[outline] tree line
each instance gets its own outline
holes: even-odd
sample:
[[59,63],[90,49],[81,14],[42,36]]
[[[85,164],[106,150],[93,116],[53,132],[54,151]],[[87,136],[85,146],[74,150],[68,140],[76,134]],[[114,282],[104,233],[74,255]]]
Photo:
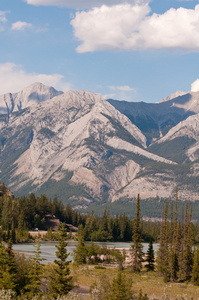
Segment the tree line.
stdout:
[[[144,257],[142,250],[143,246],[142,244],[140,204],[140,196],[137,197],[136,215],[132,223],[132,242],[129,251],[130,260],[128,265],[124,266],[125,259],[127,254],[116,249],[109,249],[96,246],[92,241],[90,246],[85,246],[86,223],[80,225],[78,233],[78,244],[75,252],[74,259],[75,263],[80,264],[92,263],[96,264],[102,260],[101,256],[104,255],[103,260],[110,261],[117,261],[119,270],[115,278],[110,282],[102,283],[100,289],[97,283],[91,287],[91,294],[95,299],[106,299],[110,300],[119,299],[128,300],[132,299],[137,300],[149,300],[148,296],[140,291],[138,296],[133,295],[132,290],[132,282],[127,280],[123,272],[124,268],[128,268],[132,272],[137,273],[141,272],[145,261],[147,271],[153,271],[157,272],[163,276],[165,282],[171,281],[176,282],[192,281],[194,284],[199,285],[199,248],[193,249],[194,241],[193,235],[194,229],[192,219],[192,209],[187,202],[179,219],[178,210],[177,193],[175,209],[172,204],[166,203],[163,213],[157,258],[155,260],[152,238],[149,244],[147,255]],[[37,241],[36,249],[32,258],[26,258],[13,252],[11,238],[6,247],[2,242],[0,245],[0,290],[10,291],[20,299],[32,299],[33,295],[37,295],[41,299],[44,294],[50,299],[57,299],[61,296],[67,295],[73,287],[73,281],[70,272],[69,262],[67,260],[68,255],[67,250],[67,234],[64,222],[58,234],[58,242],[56,254],[56,258],[47,275],[43,272],[45,266],[41,264],[40,252],[40,242]],[[105,212],[103,218],[107,217],[108,212]],[[170,218],[168,218],[168,213],[170,207]],[[98,297],[95,293],[99,293]]]
[[[93,215],[95,213],[87,214],[80,213],[72,209],[71,205],[69,203],[65,208],[62,202],[55,197],[52,200],[43,195],[37,197],[32,193],[27,197],[22,197],[16,198],[5,196],[0,197],[0,240],[7,241],[11,239],[13,243],[19,242],[28,241],[29,237],[28,231],[37,228],[40,230],[50,230],[45,225],[45,215],[50,214],[56,216],[60,221],[78,227],[82,225],[84,229],[84,239],[87,241],[132,241],[132,234],[133,222],[126,214],[118,215],[114,217],[109,217],[109,212],[106,207],[103,214],[101,217]],[[141,222],[141,229],[143,241],[149,242],[151,238],[156,242],[160,233],[160,223],[146,222]]]
[[[110,218],[108,208],[105,208],[102,216],[96,216],[93,212],[90,214],[85,214],[78,212],[72,208],[69,203],[65,208],[62,202],[55,197],[52,199],[48,199],[44,194],[37,197],[32,193],[27,197],[22,197],[16,198],[5,196],[0,197],[0,240],[7,241],[11,239],[13,243],[27,241],[30,239],[28,231],[37,228],[40,230],[49,230],[47,237],[49,239],[53,238],[50,228],[46,227],[45,220],[45,215],[50,214],[56,216],[60,221],[78,227],[82,225],[84,229],[84,239],[87,241],[127,241],[132,241],[133,220],[132,220],[124,213]],[[161,222],[140,221],[140,227],[142,239],[145,242],[150,242],[151,238],[154,242],[158,242],[160,235]],[[193,230],[194,242],[199,242],[199,225],[193,225]]]
[[[160,236],[159,241],[159,246],[157,260],[157,264],[158,272],[164,276],[165,282],[170,281],[177,281],[181,282],[191,280],[195,283],[199,285],[199,248],[194,249],[194,226],[192,222],[192,207],[187,202],[184,209],[182,209],[180,221],[179,218],[178,212],[177,191],[176,193],[176,201],[174,209],[172,203],[169,208],[169,203],[166,203],[163,213]],[[168,218],[168,213],[170,207],[170,218]]]

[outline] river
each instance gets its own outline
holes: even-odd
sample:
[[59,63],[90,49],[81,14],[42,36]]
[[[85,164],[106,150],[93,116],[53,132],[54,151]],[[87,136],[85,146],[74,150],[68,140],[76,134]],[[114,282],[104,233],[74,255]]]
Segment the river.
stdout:
[[[56,253],[55,253],[57,250],[56,246],[59,242],[41,242],[41,246],[40,248],[41,252],[41,256],[40,257],[46,259],[42,262],[47,263],[53,263],[56,258]],[[27,256],[31,255],[35,256],[34,255],[33,251],[35,251],[37,246],[36,243],[25,243],[21,244],[14,244],[13,246],[13,250],[17,251],[26,255]],[[110,248],[124,249],[127,251],[129,250],[131,243],[119,242],[95,242],[99,245],[102,246],[106,246]],[[69,254],[68,259],[68,260],[73,261],[73,254],[78,242],[76,241],[69,241],[66,249]],[[148,249],[148,243],[143,243],[143,252],[146,253]],[[153,244],[153,247],[156,254],[158,248],[158,244]],[[90,244],[90,242],[86,242],[86,246]]]

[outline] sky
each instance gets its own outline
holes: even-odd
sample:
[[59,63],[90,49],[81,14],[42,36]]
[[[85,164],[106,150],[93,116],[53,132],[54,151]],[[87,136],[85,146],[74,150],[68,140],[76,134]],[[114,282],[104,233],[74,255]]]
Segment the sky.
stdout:
[[199,90],[199,0],[191,0],[84,0],[0,0],[0,94],[11,92],[16,92],[37,81],[65,92],[70,89],[75,90],[88,90],[102,95],[105,99],[110,98],[131,101],[157,102],[175,92],[179,90],[187,92]]

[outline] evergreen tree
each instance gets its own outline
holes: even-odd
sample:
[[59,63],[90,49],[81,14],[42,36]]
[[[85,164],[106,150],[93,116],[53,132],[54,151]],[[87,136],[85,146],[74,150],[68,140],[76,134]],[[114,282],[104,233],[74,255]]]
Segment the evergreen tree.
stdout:
[[177,279],[177,275],[179,270],[179,266],[178,262],[180,247],[180,226],[178,220],[178,202],[177,204],[178,198],[178,190],[176,187],[176,198],[175,205],[174,218],[172,221],[171,239],[170,254],[170,262],[169,262],[171,278],[172,281],[176,281]]
[[41,263],[42,259],[43,261],[44,259],[40,257],[41,253],[40,248],[40,241],[38,238],[37,242],[36,251],[34,251],[32,252],[36,254],[35,255],[32,259],[32,267],[28,276],[29,278],[29,282],[26,286],[25,288],[28,293],[30,296],[37,295],[41,295],[42,293],[40,289],[42,276],[43,269],[43,265]]
[[142,248],[143,248],[141,236],[140,227],[140,198],[138,193],[137,201],[136,212],[136,216],[133,223],[133,235],[132,240],[133,238],[133,243],[131,244],[131,248],[132,264],[132,268],[134,272],[140,272],[142,267],[142,255],[143,257]]
[[170,277],[170,274],[168,266],[169,258],[169,232],[168,213],[168,202],[167,202],[164,209],[161,227],[160,239],[159,243],[159,247],[158,251],[157,260],[158,271],[164,276],[164,280],[165,282],[169,281]]
[[193,266],[191,280],[192,278],[192,281],[194,284],[199,285],[199,248],[198,246],[194,254]]
[[147,264],[146,265],[147,271],[154,271],[155,255],[154,257],[153,242],[151,238],[149,245],[148,252],[147,250],[146,260]]
[[59,244],[58,242],[56,254],[57,259],[54,261],[55,265],[53,277],[52,275],[51,280],[51,284],[50,284],[53,297],[55,297],[55,298],[59,295],[66,295],[72,288],[72,277],[68,275],[70,274],[69,261],[67,261],[67,256],[68,258],[69,254],[66,249],[67,244],[66,239],[67,241],[67,234],[66,229],[64,223],[62,223],[62,225],[58,238]]
[[16,264],[14,254],[12,248],[12,244],[10,240],[7,247],[7,249],[1,242],[0,247],[0,289],[7,289],[16,290],[17,286],[16,269]]
[[86,263],[87,253],[87,249],[85,245],[84,236],[83,226],[81,224],[78,231],[78,244],[76,250],[75,249],[74,262],[76,262],[78,264],[84,264]]
[[131,289],[132,282],[127,280],[125,276],[120,272],[119,272],[117,276],[113,280],[112,284],[111,285],[111,291],[110,295],[108,299],[111,300],[129,300],[133,299],[133,297]]
[[178,278],[182,281],[190,279],[191,275],[193,260],[192,245],[193,247],[193,226],[191,221],[192,217],[192,212],[193,211],[189,210],[188,203],[186,203],[185,218],[185,219],[182,223],[182,230],[181,245],[179,255],[179,265]]

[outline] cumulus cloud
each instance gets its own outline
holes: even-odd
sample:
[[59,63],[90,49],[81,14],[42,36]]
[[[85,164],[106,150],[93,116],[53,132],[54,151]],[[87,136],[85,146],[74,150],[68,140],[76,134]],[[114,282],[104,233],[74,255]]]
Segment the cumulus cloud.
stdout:
[[199,79],[198,79],[192,83],[191,86],[191,91],[194,92],[198,92],[199,90]]
[[199,51],[199,5],[195,5],[195,9],[187,9],[181,7],[177,9],[172,8],[162,14],[150,14],[151,10],[148,2],[144,3],[139,3],[131,4],[127,3],[111,6],[104,5],[100,7],[95,7],[88,11],[77,12],[74,18],[71,22],[74,30],[74,34],[77,39],[82,42],[77,49],[79,53],[96,51],[97,50],[112,50],[116,51],[125,50],[131,51],[153,49],[166,49],[171,50],[180,49],[184,51]]
[[[43,5],[44,6],[62,6],[78,9],[90,8],[94,7],[98,7],[104,4],[108,5],[109,6],[124,3],[124,0],[26,0],[27,3],[31,5],[39,6]],[[127,2],[134,4],[137,3],[145,3],[151,1],[149,0],[128,0]]]
[[40,82],[46,85],[55,87],[56,89],[64,91],[64,92],[70,89],[71,89],[71,84],[67,82],[64,80],[64,76],[59,74],[51,74],[49,75],[45,74],[29,73],[23,70],[22,67],[17,65],[13,63],[3,63],[5,64],[0,64],[0,83],[1,81],[0,90],[0,94],[2,94],[10,92],[17,92],[29,85],[36,82]]
[[26,29],[27,28],[32,28],[33,25],[30,23],[20,21],[16,21],[18,22],[13,23],[11,29],[12,30],[22,31]]

